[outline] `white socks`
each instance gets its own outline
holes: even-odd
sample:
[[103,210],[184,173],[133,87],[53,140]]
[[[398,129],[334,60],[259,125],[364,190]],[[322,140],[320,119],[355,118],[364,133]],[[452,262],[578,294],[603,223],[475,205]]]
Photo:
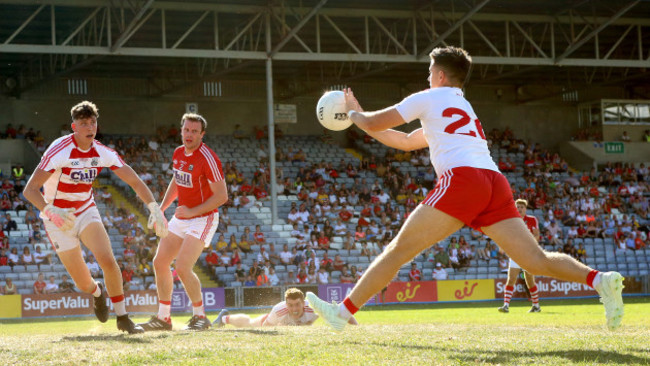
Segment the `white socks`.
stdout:
[[343,302],[342,301],[339,305],[339,316],[344,319],[349,320],[352,316],[352,314],[347,308]]

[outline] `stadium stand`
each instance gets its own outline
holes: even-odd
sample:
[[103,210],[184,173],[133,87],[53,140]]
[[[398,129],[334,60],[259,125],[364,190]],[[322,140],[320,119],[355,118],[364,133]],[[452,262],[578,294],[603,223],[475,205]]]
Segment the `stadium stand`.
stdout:
[[[400,153],[350,130],[348,138],[363,158],[353,155],[327,138],[312,136],[277,136],[278,223],[272,224],[267,142],[261,137],[208,136],[204,140],[221,158],[231,198],[222,212],[218,232],[202,256],[201,264],[218,283],[227,287],[244,286],[237,264],[241,262],[244,273],[256,275],[273,267],[281,283],[316,283],[318,267],[326,267],[330,282],[357,280],[363,271],[390,241],[410,212],[435,184],[436,179],[429,162],[427,151]],[[507,130],[488,133],[491,153],[510,182],[514,196],[526,198],[530,203],[529,212],[538,218],[542,235],[540,242],[547,250],[565,251],[589,265],[604,270],[617,270],[627,277],[648,275],[650,262],[648,165],[611,164],[586,172],[572,171],[564,160],[533,142],[524,142]],[[3,214],[1,218],[3,254],[0,258],[0,289],[10,277],[20,293],[31,293],[39,272],[59,278],[66,272],[48,243],[36,212],[22,199],[21,192],[29,174],[9,176],[5,173],[0,194]],[[122,181],[104,171],[95,190],[95,198],[107,228],[115,254],[131,289],[153,288],[155,283],[151,264],[157,241],[154,234],[144,229],[144,207],[127,206],[133,194]],[[466,227],[413,259],[424,280],[430,280],[436,263],[443,262],[450,279],[505,278],[498,263],[507,257],[496,245],[478,231]],[[174,132],[160,129],[155,137],[119,135],[103,136],[102,141],[117,150],[151,188],[160,202],[172,174],[168,160],[176,146]],[[21,255],[13,262],[11,252],[36,251],[38,246],[43,258],[40,264],[27,263]],[[399,280],[408,281],[411,265],[407,264],[398,272]],[[165,213],[169,218],[175,208],[173,204]],[[209,265],[204,259],[212,252]]]

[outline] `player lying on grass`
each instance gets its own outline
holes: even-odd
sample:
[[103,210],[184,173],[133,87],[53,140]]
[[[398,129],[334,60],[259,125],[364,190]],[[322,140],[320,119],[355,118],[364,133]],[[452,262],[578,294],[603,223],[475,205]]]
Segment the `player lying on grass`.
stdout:
[[[41,213],[47,235],[58,256],[78,288],[82,291],[93,295],[95,316],[102,322],[107,322],[109,311],[102,285],[93,279],[82,256],[80,241],[92,252],[103,272],[106,289],[114,307],[118,329],[131,333],[142,333],[143,329],[132,322],[126,313],[122,274],[114,257],[110,241],[94,200],[92,185],[101,170],[106,167],[110,169],[133,189],[141,200],[146,203],[150,211],[150,229],[154,226],[158,236],[163,237],[167,235],[167,222],[147,185],[138,176],[122,159],[117,152],[103,145],[94,139],[97,129],[98,109],[92,102],[84,101],[74,106],[71,111],[73,133],[55,140],[44,153],[39,164],[32,175],[24,190],[24,195]],[[44,195],[39,191],[44,187]]]
[[[318,317],[305,299],[303,292],[296,288],[288,288],[285,293],[285,300],[275,305],[270,313],[253,318],[245,314],[236,314],[230,315],[227,309],[222,310],[213,324],[216,327],[222,327],[227,324],[240,328],[247,327],[276,326],[291,326],[312,325]],[[358,324],[352,316],[348,321],[349,324],[356,325]]]
[[[623,316],[622,287],[623,277],[617,272],[600,273],[565,254],[545,252],[539,245],[528,229],[517,211],[507,179],[501,174],[491,156],[481,124],[469,102],[464,97],[462,88],[471,67],[471,58],[464,49],[450,47],[434,49],[430,54],[429,88],[409,96],[395,106],[373,112],[364,112],[350,89],[345,92],[349,118],[360,128],[377,140],[392,148],[408,151],[429,147],[432,164],[439,179],[436,186],[409,216],[395,238],[367,270],[346,299],[339,305],[326,303],[312,293],[307,293],[307,298],[314,309],[336,330],[342,330],[350,317],[393,278],[403,264],[408,262],[425,249],[442,240],[466,225],[482,231],[496,242],[521,267],[531,273],[589,285],[597,290],[604,305],[608,328],[615,329],[620,325]],[[420,120],[422,126],[409,134],[391,129],[416,119]]]

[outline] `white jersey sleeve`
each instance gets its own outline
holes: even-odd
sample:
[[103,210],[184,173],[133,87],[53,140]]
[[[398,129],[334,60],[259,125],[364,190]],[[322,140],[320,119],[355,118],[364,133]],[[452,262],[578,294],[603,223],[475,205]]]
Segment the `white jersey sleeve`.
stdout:
[[265,326],[272,326],[279,325],[280,320],[288,314],[288,310],[284,301],[283,302],[276,304],[271,311],[266,319],[263,324]]
[[64,154],[71,144],[73,146],[72,135],[66,135],[68,136],[63,136],[52,142],[43,155],[37,168],[52,173],[59,168],[61,168],[67,162],[69,155]]

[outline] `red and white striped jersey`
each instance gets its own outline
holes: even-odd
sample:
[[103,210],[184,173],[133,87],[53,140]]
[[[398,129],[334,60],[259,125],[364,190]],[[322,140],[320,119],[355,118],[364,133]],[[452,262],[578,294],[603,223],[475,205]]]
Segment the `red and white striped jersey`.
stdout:
[[305,300],[303,315],[300,318],[296,319],[290,315],[285,301],[281,302],[274,306],[271,312],[270,312],[263,325],[272,326],[290,326],[311,325],[317,320],[318,316],[310,306],[307,300]]
[[[204,202],[214,194],[209,186],[212,183],[223,180],[222,164],[217,155],[209,148],[202,142],[198,149],[186,156],[184,145],[176,148],[173,154],[173,164],[174,178],[178,192],[178,207],[183,205],[189,208],[196,207]],[[206,216],[214,212],[218,212],[218,208],[213,211],[205,213],[199,216]]]
[[104,167],[109,167],[112,171],[126,165],[117,152],[94,140],[89,150],[84,151],[79,148],[72,134],[56,139],[44,153],[37,168],[54,174],[44,183],[44,199],[58,208],[75,208],[75,215],[79,215],[89,208],[95,205],[92,189],[92,183]]

